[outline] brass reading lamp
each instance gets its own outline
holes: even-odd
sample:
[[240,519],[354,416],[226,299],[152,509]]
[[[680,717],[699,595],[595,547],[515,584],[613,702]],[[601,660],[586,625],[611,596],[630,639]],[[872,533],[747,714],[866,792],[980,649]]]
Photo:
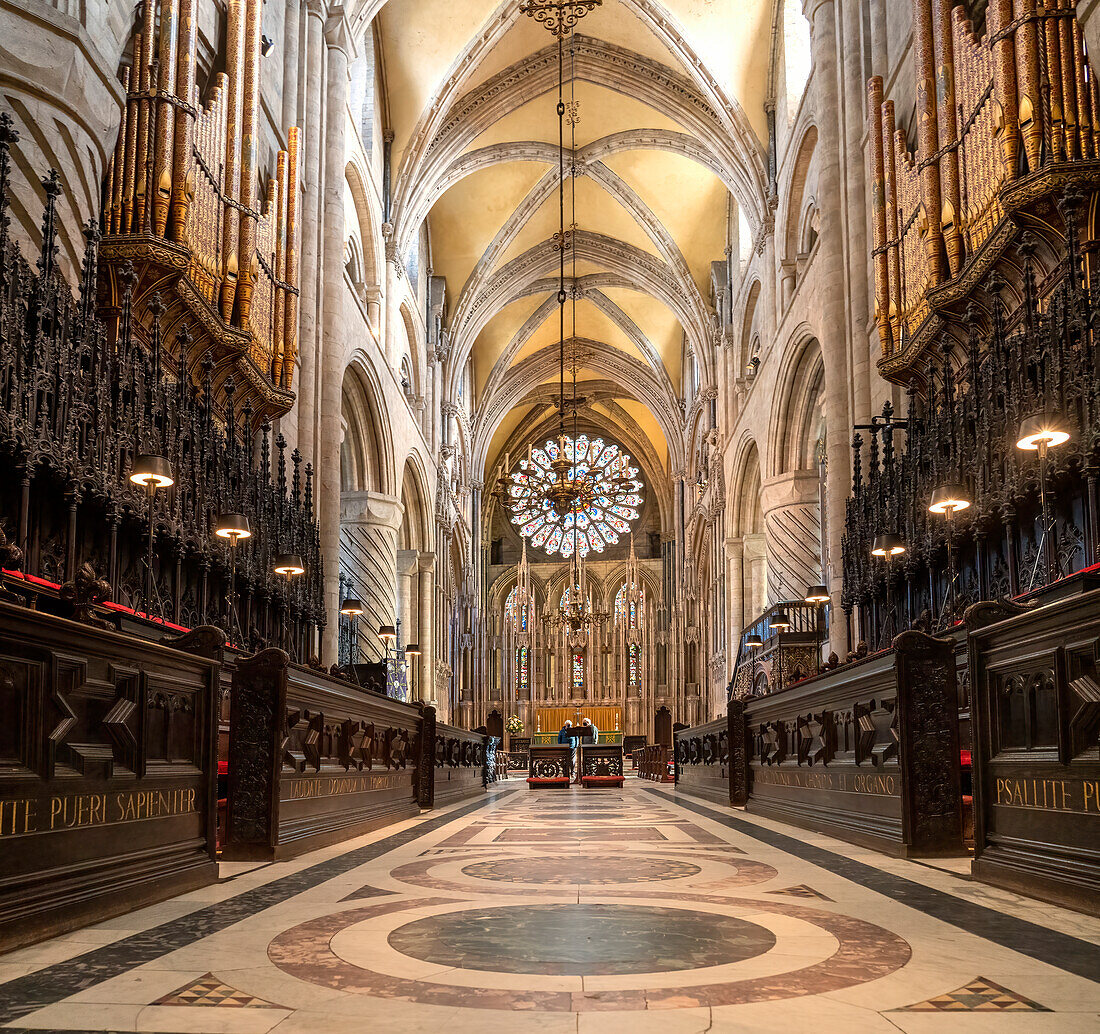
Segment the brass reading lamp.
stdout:
[[953,483],[941,486],[935,490],[928,508],[930,513],[943,515],[947,522],[946,536],[949,582],[945,600],[944,610],[949,612],[953,620],[956,604],[955,591],[956,569],[953,540],[953,519],[955,514],[970,507],[971,502],[965,488],[961,484]]
[[416,673],[415,671],[421,651],[418,643],[407,643],[404,649],[406,659],[413,658],[409,665],[409,669],[411,676],[409,691],[410,700],[414,702],[417,698],[415,690],[416,682]]
[[[769,621],[770,632],[778,634],[790,631],[792,624],[789,613],[785,608],[781,608],[773,614]],[[782,643],[774,651],[774,659],[773,672],[776,676],[776,689],[784,688],[785,678]]]
[[744,641],[745,647],[751,651],[752,659],[752,664],[749,694],[751,696],[755,694],[755,683],[757,671],[758,656],[758,652],[763,645],[763,639],[758,635],[754,634],[746,637]]
[[305,566],[299,554],[285,553],[276,556],[273,566],[274,573],[285,578],[286,582],[286,595],[287,603],[284,624],[284,641],[287,645],[287,649],[293,659],[295,659],[296,649],[290,634],[290,596],[292,579],[305,573]]
[[342,601],[339,611],[340,615],[348,618],[351,632],[351,639],[349,653],[349,664],[355,674],[356,682],[360,682],[357,665],[359,657],[358,632],[358,620],[366,610],[360,598],[349,596]]
[[821,673],[822,616],[824,606],[829,603],[831,598],[827,587],[822,584],[808,586],[804,598],[805,602],[815,605],[815,634],[817,673]]
[[215,525],[214,533],[216,537],[227,540],[229,544],[230,564],[229,578],[227,590],[227,614],[230,636],[235,629],[239,645],[244,649],[245,641],[236,604],[235,577],[237,547],[240,541],[251,537],[250,522],[245,514],[230,512],[226,512],[219,515]]
[[1062,565],[1053,541],[1054,535],[1051,523],[1047,490],[1047,458],[1048,450],[1069,442],[1070,433],[1058,425],[1057,421],[1051,414],[1039,413],[1026,418],[1021,423],[1016,446],[1021,450],[1038,452],[1040,474],[1039,478],[1040,496],[1043,529],[1027,591],[1034,587],[1040,558],[1045,551],[1049,582],[1062,575]]
[[[875,536],[871,551],[872,555],[883,559],[886,567],[886,596],[887,618],[888,622],[893,620],[892,588],[890,567],[892,560],[906,552],[906,547],[900,536],[894,533],[884,533]],[[890,626],[884,621],[884,632]]]
[[389,661],[390,657],[390,649],[395,645],[397,638],[397,630],[395,626],[390,624],[384,624],[379,627],[378,631],[378,635],[385,648],[385,682],[384,691],[386,696],[390,695],[390,665]]
[[147,490],[148,512],[148,548],[142,598],[142,609],[147,617],[153,617],[149,607],[155,594],[158,615],[163,621],[163,606],[153,573],[153,561],[155,530],[155,495],[157,490],[171,487],[175,481],[171,466],[166,457],[154,454],[137,454],[134,458],[132,469],[129,478],[132,483],[143,486]]

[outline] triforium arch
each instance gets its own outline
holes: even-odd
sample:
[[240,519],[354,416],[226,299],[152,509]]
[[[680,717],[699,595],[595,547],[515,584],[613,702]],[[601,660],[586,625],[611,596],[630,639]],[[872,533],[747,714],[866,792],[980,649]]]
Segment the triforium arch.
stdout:
[[387,421],[369,374],[361,363],[353,361],[345,370],[341,403],[344,431],[341,450],[341,488],[343,492],[373,492],[386,493],[392,491],[392,459],[387,443],[389,439],[385,432]]

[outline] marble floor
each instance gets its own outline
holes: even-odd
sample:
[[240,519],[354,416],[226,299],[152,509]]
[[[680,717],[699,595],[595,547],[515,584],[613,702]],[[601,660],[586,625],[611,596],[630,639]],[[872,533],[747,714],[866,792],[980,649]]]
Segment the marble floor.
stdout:
[[924,1032],[1097,1032],[1100,1024],[1100,921],[971,882],[964,862],[926,863],[896,860],[630,778],[622,789],[529,791],[520,780],[504,782],[482,797],[283,864],[224,866],[220,884],[0,957],[0,1025],[9,1030],[208,1032],[239,1034],[354,1031],[453,1034],[516,1031],[664,1034],[711,1031]]

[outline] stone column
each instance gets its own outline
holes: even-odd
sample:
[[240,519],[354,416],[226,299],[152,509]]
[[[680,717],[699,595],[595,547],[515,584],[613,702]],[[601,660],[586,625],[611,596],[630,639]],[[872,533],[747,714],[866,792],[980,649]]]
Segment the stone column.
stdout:
[[728,570],[727,589],[728,593],[727,626],[727,647],[728,665],[731,670],[736,661],[739,639],[745,623],[744,606],[744,540],[738,536],[725,539],[725,548]]
[[765,525],[765,536],[770,604],[782,599],[801,599],[807,587],[817,583],[821,576],[821,536],[818,474],[816,470],[789,472],[767,480],[762,484],[761,499]]
[[765,537],[763,533],[753,533],[744,536],[744,562],[749,565],[749,575],[748,582],[750,589],[746,617],[746,622],[750,622],[760,615],[766,607],[767,581],[765,545]]
[[304,151],[300,176],[302,187],[301,210],[299,364],[297,388],[298,448],[306,460],[312,462],[316,456],[315,424],[317,416],[316,398],[319,343],[318,331],[320,266],[322,167],[322,74],[325,56],[324,9],[320,0],[305,0],[305,107],[301,113],[304,124]]
[[418,632],[415,610],[419,597],[415,584],[418,568],[418,550],[398,549],[396,561],[398,617],[401,623],[401,645],[416,640]]
[[[344,541],[346,563],[342,573],[351,580],[366,609],[359,623],[365,659],[376,659],[382,655],[376,632],[381,624],[393,624],[396,617],[395,606],[398,591],[396,580],[396,546],[403,510],[400,499],[374,492],[347,492],[342,494],[340,527]],[[326,573],[336,565],[335,558],[331,563],[326,552]]]
[[867,233],[869,214],[866,197],[866,158],[862,146],[866,120],[864,116],[866,101],[861,51],[860,4],[846,1],[843,10],[843,63],[845,132],[844,143],[846,179],[846,213],[848,225],[848,264],[851,319],[852,412],[859,422],[868,422],[871,415],[870,372],[870,346],[872,338],[877,345],[877,332],[868,333],[872,315],[869,300],[869,270],[871,259]]
[[321,546],[326,561],[324,593],[328,620],[324,633],[323,657],[328,664],[336,661],[339,600],[340,456],[342,432],[342,383],[344,367],[344,281],[343,277],[345,128],[347,119],[348,66],[353,47],[350,30],[342,7],[335,7],[324,25],[327,49],[325,156],[323,207],[324,245],[323,250],[324,278],[320,445],[315,466],[321,477]]
[[283,44],[282,120],[282,128],[285,132],[290,126],[298,125],[298,85],[300,65],[299,45],[301,0],[286,0],[284,19]]
[[[826,506],[828,578],[833,614],[841,613],[842,565],[841,549],[846,501],[850,491],[850,421],[848,407],[847,321],[843,247],[844,233],[840,168],[840,137],[836,119],[839,111],[837,52],[837,12],[834,0],[803,0],[806,17],[810,21],[815,111],[818,130],[818,206],[820,226],[817,287],[820,336],[824,366],[827,464]],[[834,621],[830,633],[830,649],[843,653],[843,622]]]
[[419,578],[419,645],[421,650],[419,680],[420,700],[435,704],[434,676],[434,654],[432,638],[433,617],[432,606],[434,597],[435,567],[436,558],[433,552],[423,551],[418,554]]

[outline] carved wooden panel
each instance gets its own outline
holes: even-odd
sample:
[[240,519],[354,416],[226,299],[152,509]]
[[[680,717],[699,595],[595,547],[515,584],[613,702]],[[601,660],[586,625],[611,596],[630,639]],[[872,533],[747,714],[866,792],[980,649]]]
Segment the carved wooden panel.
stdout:
[[5,880],[0,885],[0,947],[24,943],[84,922],[95,921],[216,879],[214,860],[215,711],[216,664],[173,649],[0,602],[0,707],[5,718],[0,736],[0,854],[4,859]]

